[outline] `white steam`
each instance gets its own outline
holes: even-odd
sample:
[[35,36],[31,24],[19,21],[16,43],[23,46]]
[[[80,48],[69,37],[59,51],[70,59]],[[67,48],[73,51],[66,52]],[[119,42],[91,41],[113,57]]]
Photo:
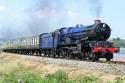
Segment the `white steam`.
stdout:
[[87,1],[89,5],[90,10],[93,16],[94,14],[95,18],[96,19],[100,19],[100,18],[102,11],[102,0],[87,0]]

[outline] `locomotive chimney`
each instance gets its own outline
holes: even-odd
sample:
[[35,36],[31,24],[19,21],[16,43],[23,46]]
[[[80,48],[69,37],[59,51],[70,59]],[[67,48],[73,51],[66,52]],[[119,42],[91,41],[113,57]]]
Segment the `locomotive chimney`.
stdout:
[[97,25],[101,23],[101,20],[95,20],[95,24]]

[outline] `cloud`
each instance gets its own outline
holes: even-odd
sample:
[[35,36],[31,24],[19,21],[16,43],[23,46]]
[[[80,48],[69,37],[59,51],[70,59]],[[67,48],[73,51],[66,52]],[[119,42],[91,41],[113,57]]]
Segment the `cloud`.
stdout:
[[24,11],[28,9],[23,10],[19,9],[8,8],[4,6],[1,6],[0,9],[1,14],[0,17],[0,38],[11,39],[16,38],[20,37],[18,38],[28,36],[30,34],[29,29],[27,25],[28,21],[29,21],[29,17],[26,11]]
[[6,6],[0,5],[0,12],[7,11],[8,9]]

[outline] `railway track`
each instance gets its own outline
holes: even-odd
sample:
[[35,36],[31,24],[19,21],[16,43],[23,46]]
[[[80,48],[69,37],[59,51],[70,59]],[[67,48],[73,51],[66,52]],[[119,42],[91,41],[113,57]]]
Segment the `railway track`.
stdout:
[[[48,59],[43,62],[49,61],[46,63],[50,63],[59,65],[68,66],[82,68],[86,67],[92,69],[96,70],[97,69],[99,68],[99,70],[104,70],[105,72],[110,72],[110,71],[114,73],[114,71],[117,72],[121,73],[119,74],[121,75],[125,75],[125,62],[119,61],[106,61],[102,60],[94,62],[90,61],[92,60],[87,60],[83,61],[78,59],[73,60],[75,59],[71,59],[57,58],[46,57],[48,56],[44,57],[44,58]],[[39,58],[42,56],[38,56]],[[108,71],[108,67],[110,70]],[[33,54],[32,56],[34,56]]]
[[125,62],[121,61],[110,61],[110,64],[120,64],[125,65]]
[[[99,63],[103,63],[110,64],[114,64],[125,65],[125,62],[121,61],[108,61],[100,60],[95,62]],[[93,61],[88,61],[91,62]]]
[[[125,62],[123,61],[110,61],[101,60],[97,61],[94,62],[98,63],[102,63],[109,64],[114,64],[125,65]],[[92,60],[86,59],[87,60],[82,60],[75,58],[77,59],[72,59],[59,57],[57,58],[57,57],[53,59],[60,59],[73,60],[79,61],[92,62]],[[50,58],[54,58],[50,56],[45,56],[41,55],[43,56],[35,55],[30,55],[32,56],[45,57]],[[28,55],[29,57],[29,54]]]
[[[125,75],[125,69],[122,69],[122,66],[125,66],[125,62],[121,61],[110,61],[101,60],[93,62],[94,63],[98,63],[96,64],[100,63],[107,64],[111,66],[116,72],[119,72],[123,75]],[[87,59],[88,60],[83,61],[86,62],[91,62],[92,63],[92,61]],[[74,59],[75,62],[75,60],[78,61],[82,61],[78,59]],[[66,60],[63,58],[58,58],[61,59]],[[68,59],[71,60],[73,59]]]
[[[101,61],[96,61],[96,63],[104,63],[110,65],[115,71],[119,72],[123,75],[125,75],[125,69],[121,69],[121,66],[125,66],[125,62],[121,61],[109,61],[99,60]],[[87,62],[93,62],[91,61],[87,60],[89,61]]]

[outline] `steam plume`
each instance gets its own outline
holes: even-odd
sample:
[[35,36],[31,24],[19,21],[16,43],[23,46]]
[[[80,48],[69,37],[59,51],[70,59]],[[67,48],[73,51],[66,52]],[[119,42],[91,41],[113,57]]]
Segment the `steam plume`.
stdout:
[[45,32],[49,32],[53,30],[54,30],[55,25],[56,25],[60,24],[61,20],[62,20],[66,17],[64,17],[65,11],[62,10],[64,9],[62,5],[61,7],[60,0],[58,3],[58,0],[34,0],[34,1],[36,4],[36,8],[33,13],[29,15],[31,15],[31,22],[29,24],[29,29],[32,34],[40,33],[38,34]]
[[100,19],[101,14],[102,10],[102,4],[101,0],[87,0],[89,3],[90,10],[92,14],[94,14],[96,19]]
[[[2,25],[0,22],[0,29],[1,33],[0,34],[0,38],[14,39],[18,38],[27,37],[29,36],[30,37],[33,35],[38,35],[46,32],[48,33],[55,30],[55,29],[60,28],[67,26],[74,26],[78,23],[80,22],[82,23],[84,21],[79,19],[84,19],[87,17],[83,18],[83,14],[82,14],[78,12],[83,10],[79,10],[79,4],[75,3],[78,1],[75,0],[41,0],[30,0],[33,2],[31,3],[27,2],[32,6],[29,6],[27,9],[24,5],[23,7],[20,3],[20,7],[18,8],[13,9],[13,7],[8,9],[9,8],[4,8],[7,9],[7,15],[8,17],[6,19],[6,15],[4,19],[6,21],[0,21],[4,23]],[[26,0],[21,0],[23,4],[24,2],[25,4]],[[77,2],[83,1],[81,0]]]

